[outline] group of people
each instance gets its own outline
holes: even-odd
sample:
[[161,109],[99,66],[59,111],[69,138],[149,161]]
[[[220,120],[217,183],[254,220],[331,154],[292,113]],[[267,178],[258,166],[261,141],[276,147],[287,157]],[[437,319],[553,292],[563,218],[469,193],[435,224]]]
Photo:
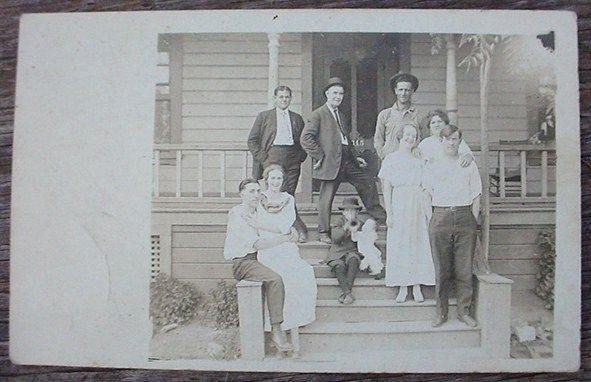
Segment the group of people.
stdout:
[[[284,331],[314,322],[317,290],[313,268],[299,256],[297,243],[308,241],[307,227],[299,216],[294,199],[302,163],[309,154],[313,162],[313,178],[319,179],[318,221],[319,241],[331,245],[326,262],[336,276],[342,292],[338,300],[341,304],[352,304],[355,300],[352,290],[359,269],[368,269],[375,277],[385,274],[385,286],[399,287],[396,302],[405,302],[410,286],[415,302],[424,301],[420,285],[436,285],[436,314],[432,322],[433,327],[441,326],[447,319],[450,283],[455,275],[458,319],[473,327],[477,324],[470,314],[472,303],[472,260],[477,238],[477,223],[482,185],[472,152],[462,139],[462,131],[449,123],[448,115],[437,109],[426,117],[428,129],[421,129],[422,118],[412,105],[412,96],[419,86],[418,78],[408,73],[399,73],[389,80],[396,99],[393,106],[380,112],[377,118],[374,146],[381,163],[378,176],[381,182],[385,208],[380,203],[375,177],[367,171],[368,164],[353,147],[350,127],[345,123],[339,109],[345,95],[345,84],[338,78],[331,78],[324,89],[326,103],[313,111],[306,124],[300,115],[288,109],[293,95],[287,86],[276,87],[274,94],[275,108],[259,113],[248,138],[248,146],[254,158],[253,177],[243,180],[238,187],[243,203],[230,210],[224,256],[233,262],[234,278],[262,282],[266,299],[265,327],[272,332],[272,340],[279,351],[293,350]],[[370,218],[364,220],[358,214],[362,207],[356,197],[345,198],[341,206],[342,214],[331,226],[332,203],[338,188],[344,180],[354,186]],[[385,273],[379,249],[375,245],[379,224],[387,226]],[[260,179],[267,188],[261,192]]]

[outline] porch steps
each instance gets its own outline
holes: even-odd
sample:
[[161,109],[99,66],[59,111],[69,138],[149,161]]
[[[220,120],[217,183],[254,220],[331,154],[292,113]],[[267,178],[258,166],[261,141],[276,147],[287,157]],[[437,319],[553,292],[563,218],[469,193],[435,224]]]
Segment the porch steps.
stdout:
[[[427,299],[421,303],[414,302],[410,296],[406,302],[400,303],[395,302],[393,296],[390,299],[366,300],[357,299],[354,303],[346,306],[333,299],[327,300],[323,299],[317,300],[316,317],[316,322],[347,322],[351,323],[368,322],[396,322],[419,321],[428,321],[432,319],[435,307],[435,300],[431,299]],[[456,300],[450,300],[449,317],[456,317]]]
[[456,319],[451,319],[438,328],[432,328],[429,320],[421,320],[390,322],[381,321],[373,322],[315,322],[300,329],[300,345],[302,354],[310,353],[343,351],[348,348],[352,353],[362,351],[387,351],[421,349],[469,347],[479,347],[481,342],[481,332],[479,327],[471,328]]

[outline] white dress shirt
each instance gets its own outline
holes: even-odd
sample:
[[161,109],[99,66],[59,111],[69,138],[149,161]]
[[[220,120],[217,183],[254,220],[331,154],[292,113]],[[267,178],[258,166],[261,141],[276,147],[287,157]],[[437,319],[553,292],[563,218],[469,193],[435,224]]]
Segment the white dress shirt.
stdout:
[[473,161],[468,167],[461,167],[456,160],[450,160],[446,157],[439,157],[425,166],[422,182],[423,186],[432,196],[432,205],[439,207],[468,206],[472,204],[474,199],[482,193],[482,185],[480,175],[476,165]]
[[333,117],[337,123],[337,125],[340,125],[339,131],[341,136],[341,143],[344,145],[348,145],[348,141],[347,137],[343,134],[342,128],[342,124],[339,124],[339,120],[341,119],[340,113],[338,116],[338,120],[337,117],[338,109],[334,109],[330,106],[327,104],[328,107]]
[[228,217],[227,231],[226,236],[223,253],[225,258],[229,260],[243,257],[250,253],[256,252],[254,245],[259,238],[257,230],[248,224],[247,220],[244,217],[244,215],[255,215],[248,213],[245,206],[241,204],[230,209]]
[[276,108],[277,124],[277,130],[275,139],[273,145],[280,145],[287,146],[285,145],[294,146],[294,141],[290,118],[288,109],[283,110],[279,108]]

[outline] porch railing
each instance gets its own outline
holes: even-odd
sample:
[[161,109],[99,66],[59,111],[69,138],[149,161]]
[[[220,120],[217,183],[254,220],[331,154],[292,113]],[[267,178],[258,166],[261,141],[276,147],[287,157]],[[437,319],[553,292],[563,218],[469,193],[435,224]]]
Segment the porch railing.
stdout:
[[[251,175],[253,162],[251,155],[245,144],[217,143],[215,144],[155,144],[153,155],[153,196],[159,198],[193,198],[216,197],[220,198],[237,197],[237,186],[240,180]],[[511,144],[491,144],[489,148],[489,174],[491,182],[491,197],[493,201],[529,201],[552,200],[555,194],[555,145]],[[480,151],[478,147],[473,147],[478,165]]]

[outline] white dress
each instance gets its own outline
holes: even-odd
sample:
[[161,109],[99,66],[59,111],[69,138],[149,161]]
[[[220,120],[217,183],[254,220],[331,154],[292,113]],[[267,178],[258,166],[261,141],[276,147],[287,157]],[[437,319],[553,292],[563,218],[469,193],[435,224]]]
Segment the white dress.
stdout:
[[387,155],[383,162],[378,176],[382,179],[386,180],[393,186],[392,197],[393,227],[387,229],[386,256],[386,271],[385,282],[387,286],[408,286],[417,284],[430,285],[435,285],[435,275],[429,239],[427,215],[428,207],[421,184],[422,170],[422,160],[411,155],[397,151]]
[[[317,293],[317,286],[313,267],[300,257],[298,247],[295,243],[287,242],[271,248],[258,251],[257,260],[277,273],[282,277],[285,289],[284,312],[284,320],[281,326],[282,330],[287,330],[306,325],[314,321],[316,317],[315,313]],[[267,203],[269,192],[264,191],[256,213],[257,218],[266,225],[278,228],[283,234],[288,233],[295,219],[295,206],[294,197],[283,191],[280,203]],[[266,238],[277,236],[279,234],[259,229],[259,237]],[[269,313],[265,306],[265,330],[270,331]]]

